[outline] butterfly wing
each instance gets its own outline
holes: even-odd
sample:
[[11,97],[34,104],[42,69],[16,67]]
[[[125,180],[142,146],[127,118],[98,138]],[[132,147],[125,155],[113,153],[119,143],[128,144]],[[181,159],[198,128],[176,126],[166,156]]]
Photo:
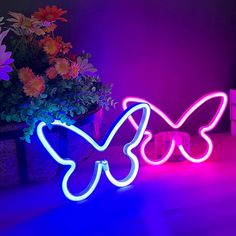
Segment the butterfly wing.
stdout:
[[228,98],[226,94],[222,92],[213,92],[207,94],[200,98],[186,110],[176,123],[176,127],[181,127],[184,123],[189,117],[190,116],[196,112],[196,110],[207,102],[211,100],[213,100],[220,99],[220,103],[217,107],[216,111],[213,116],[210,120],[206,125],[200,127],[198,130],[199,135],[206,141],[207,145],[207,147],[205,151],[202,155],[197,156],[193,156],[185,150],[184,146],[180,143],[179,142],[178,147],[183,156],[190,161],[196,163],[200,163],[208,159],[211,154],[212,154],[213,148],[213,143],[211,139],[207,134],[210,131],[214,129],[219,122],[227,106],[228,100]]
[[57,162],[62,165],[69,166],[70,168],[66,173],[63,179],[62,183],[62,187],[63,191],[67,198],[73,201],[80,201],[85,199],[93,192],[97,185],[99,181],[101,174],[103,169],[105,173],[110,182],[119,187],[127,186],[134,180],[137,174],[139,167],[138,158],[132,153],[132,149],[136,147],[140,142],[143,136],[145,130],[147,126],[150,114],[150,107],[146,104],[137,104],[125,110],[113,125],[109,132],[107,134],[102,144],[98,144],[95,140],[82,130],[72,125],[69,126],[57,120],[52,123],[53,126],[61,126],[74,132],[83,138],[97,150],[102,152],[107,149],[112,140],[114,136],[126,120],[135,112],[139,110],[143,111],[139,126],[138,125],[137,130],[132,140],[124,146],[123,150],[124,154],[130,158],[131,162],[131,168],[129,173],[124,179],[118,180],[111,174],[108,162],[106,160],[102,161],[95,161],[94,173],[89,184],[83,191],[76,195],[71,193],[68,188],[68,181],[70,177],[74,171],[76,167],[76,163],[72,160],[66,160],[59,156],[57,152],[54,150],[45,137],[43,131],[43,127],[47,125],[43,122],[40,123],[37,128],[37,133],[40,140],[43,145],[46,149]]
[[141,141],[147,126],[149,120],[150,114],[150,108],[148,104],[144,103],[140,103],[130,107],[125,110],[125,113],[122,113],[115,123],[116,124],[111,130],[108,134],[106,140],[103,145],[106,149],[110,143],[115,134],[120,128],[127,119],[135,112],[141,109],[143,111],[142,114],[139,125],[138,124],[136,132],[132,140],[128,143],[124,145],[123,150],[124,154],[130,158],[131,164],[131,168],[129,174],[124,178],[120,180],[118,180],[114,178],[110,171],[108,163],[105,163],[104,168],[105,173],[108,179],[115,185],[119,187],[123,187],[128,185],[133,182],[138,172],[139,167],[139,163],[137,158],[136,156],[132,151],[134,148],[138,146]]
[[[75,195],[70,192],[68,188],[68,183],[69,179],[73,173],[76,168],[76,163],[72,160],[63,159],[53,148],[49,143],[46,138],[43,132],[43,128],[47,125],[43,122],[41,122],[37,127],[37,134],[39,138],[39,139],[45,148],[54,159],[54,160],[60,164],[65,166],[69,166],[69,170],[68,170],[63,178],[62,185],[62,189],[64,193],[67,198],[73,201],[80,201],[85,199],[93,192],[97,185],[99,181],[101,175],[102,169],[102,165],[100,162],[96,162],[95,165],[93,175],[89,183],[85,189],[81,191],[78,195]],[[61,126],[74,132],[86,139],[89,143],[93,143],[93,139],[80,129],[74,126],[73,125],[69,126],[57,120],[56,120],[51,124],[54,126]]]
[[[175,140],[170,141],[170,146],[168,147],[166,152],[157,160],[152,160],[146,152],[146,148],[149,143],[153,138],[153,134],[151,130],[146,130],[144,133],[144,138],[140,146],[140,149],[141,155],[145,162],[152,165],[160,165],[164,163],[170,158],[174,151],[175,147]],[[143,103],[148,103],[152,111],[164,119],[168,125],[173,126],[174,124],[168,116],[160,109],[153,104],[142,98],[134,97],[128,97],[123,100],[122,104],[123,110],[127,109],[129,103],[138,103],[136,102]],[[132,126],[136,129],[138,128],[138,125],[133,116],[131,116],[128,118]]]

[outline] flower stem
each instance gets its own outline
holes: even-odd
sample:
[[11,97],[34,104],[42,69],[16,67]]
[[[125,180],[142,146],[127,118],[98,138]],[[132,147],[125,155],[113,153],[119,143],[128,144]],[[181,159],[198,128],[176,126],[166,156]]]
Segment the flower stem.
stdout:
[[14,54],[16,51],[16,50],[21,43],[22,43],[24,39],[23,35],[21,38],[17,43],[12,51],[12,56],[14,56]]

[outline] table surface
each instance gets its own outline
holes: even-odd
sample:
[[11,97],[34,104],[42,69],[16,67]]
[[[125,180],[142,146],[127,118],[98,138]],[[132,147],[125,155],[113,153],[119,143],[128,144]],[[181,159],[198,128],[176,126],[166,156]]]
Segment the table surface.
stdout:
[[[222,235],[232,236],[236,234],[236,138],[228,134],[213,134],[212,138],[215,146],[214,152],[208,161],[198,164],[194,164],[187,161],[177,162],[168,162],[161,166],[150,166],[142,163],[137,177],[131,186],[120,189],[113,186],[103,177],[94,194],[85,201],[77,203],[68,201],[64,196],[61,190],[60,183],[61,179],[57,178],[41,183],[34,183],[24,186],[17,186],[0,189],[0,235],[123,235],[162,235],[166,236],[179,235],[205,235],[209,236]],[[117,175],[123,174],[127,166],[121,162],[114,165],[114,170]],[[121,147],[110,148],[114,158],[119,155]],[[84,168],[81,175],[82,183],[87,176]],[[77,185],[76,181],[71,184]]]

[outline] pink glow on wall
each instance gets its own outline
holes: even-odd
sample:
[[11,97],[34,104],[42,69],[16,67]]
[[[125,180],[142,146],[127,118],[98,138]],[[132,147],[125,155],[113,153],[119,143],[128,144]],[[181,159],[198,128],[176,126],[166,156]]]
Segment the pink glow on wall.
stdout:
[[[182,113],[182,109],[209,91],[227,91],[230,87],[232,78],[231,69],[235,47],[235,27],[233,21],[235,9],[235,1],[217,1],[203,0],[199,1],[173,0],[164,1],[142,0],[104,1],[87,0],[74,3],[67,3],[73,9],[78,9],[68,15],[70,21],[75,22],[75,29],[71,30],[67,35],[77,51],[84,49],[92,54],[92,60],[101,73],[102,79],[114,84],[113,95],[117,101],[121,102],[123,98],[131,95],[144,98],[158,106],[176,120]],[[104,119],[104,131],[121,111],[118,105],[116,110],[108,114]],[[224,132],[229,128],[229,122],[226,114],[215,130]],[[196,122],[194,118],[187,123],[189,132],[192,125]],[[204,112],[200,116],[205,117]]]
[[[228,98],[226,94],[222,92],[212,92],[200,98],[187,109],[175,123],[160,109],[146,100],[141,98],[133,97],[129,97],[124,99],[122,105],[125,110],[127,107],[128,103],[141,102],[145,102],[149,104],[152,111],[162,118],[169,126],[176,130],[178,130],[193,113],[206,102],[213,99],[220,98],[220,103],[215,114],[208,124],[204,126],[201,126],[198,130],[199,135],[205,140],[207,144],[207,148],[204,153],[196,157],[195,157],[188,153],[182,144],[181,138],[179,136],[173,135],[169,149],[167,151],[160,160],[154,161],[149,158],[146,153],[145,149],[147,145],[153,138],[153,134],[150,130],[146,130],[144,134],[145,136],[140,148],[141,154],[144,160],[148,163],[152,165],[160,165],[164,163],[169,160],[172,155],[174,151],[175,147],[177,147],[183,156],[188,160],[195,163],[199,163],[204,161],[208,159],[211,154],[213,150],[213,144],[211,139],[206,133],[210,131],[215,128],[223,114],[227,106]],[[138,126],[136,122],[132,116],[130,116],[129,120],[135,129],[137,130]]]

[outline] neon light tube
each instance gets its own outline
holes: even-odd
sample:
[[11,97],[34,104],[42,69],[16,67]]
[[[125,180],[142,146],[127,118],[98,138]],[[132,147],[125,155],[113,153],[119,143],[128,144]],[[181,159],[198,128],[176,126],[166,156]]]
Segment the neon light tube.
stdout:
[[120,180],[114,178],[109,169],[109,164],[107,160],[99,161],[95,161],[94,172],[90,182],[86,188],[77,195],[71,193],[68,188],[68,181],[71,175],[74,171],[76,167],[76,163],[72,160],[67,160],[62,158],[52,147],[49,143],[44,135],[43,128],[47,125],[43,122],[39,123],[37,127],[37,134],[42,144],[53,158],[57,162],[62,165],[70,166],[69,170],[68,170],[63,178],[62,185],[62,189],[64,193],[67,198],[73,201],[80,201],[85,199],[91,195],[95,189],[100,179],[102,171],[104,171],[109,181],[113,184],[118,187],[123,187],[128,185],[133,182],[137,175],[139,167],[139,163],[136,155],[132,153],[133,149],[138,146],[141,141],[149,120],[150,114],[150,109],[149,105],[144,103],[140,103],[130,107],[125,110],[117,120],[112,127],[106,136],[102,144],[98,144],[95,140],[86,133],[80,129],[72,125],[69,126],[57,120],[52,123],[53,126],[61,126],[76,133],[84,139],[90,144],[97,150],[101,152],[107,149],[113,138],[117,132],[126,120],[135,112],[142,109],[142,116],[140,122],[137,126],[136,132],[132,140],[128,143],[124,145],[123,150],[124,154],[130,158],[131,164],[131,168],[128,175],[124,178]]
[[[144,102],[150,105],[152,111],[162,118],[169,126],[176,130],[178,130],[190,116],[193,113],[206,102],[212,99],[220,98],[220,103],[218,107],[216,112],[210,122],[206,125],[199,128],[198,131],[199,135],[207,142],[207,148],[203,154],[197,157],[194,157],[186,151],[179,138],[173,136],[169,149],[167,151],[160,160],[155,161],[150,159],[146,154],[145,149],[147,145],[151,140],[153,138],[153,134],[150,130],[146,130],[144,134],[145,136],[140,148],[141,154],[143,158],[148,164],[155,165],[160,165],[166,162],[170,158],[174,151],[175,147],[178,147],[182,155],[188,160],[195,163],[200,163],[208,159],[211,154],[213,150],[213,144],[211,139],[206,133],[210,131],[215,128],[223,114],[227,106],[228,98],[226,94],[222,92],[212,92],[200,98],[187,109],[177,121],[178,122],[173,122],[164,112],[154,105],[144,99],[135,97],[128,97],[124,99],[122,105],[125,110],[127,107],[128,103]],[[128,118],[134,128],[137,130],[138,126],[136,122],[132,116]]]

